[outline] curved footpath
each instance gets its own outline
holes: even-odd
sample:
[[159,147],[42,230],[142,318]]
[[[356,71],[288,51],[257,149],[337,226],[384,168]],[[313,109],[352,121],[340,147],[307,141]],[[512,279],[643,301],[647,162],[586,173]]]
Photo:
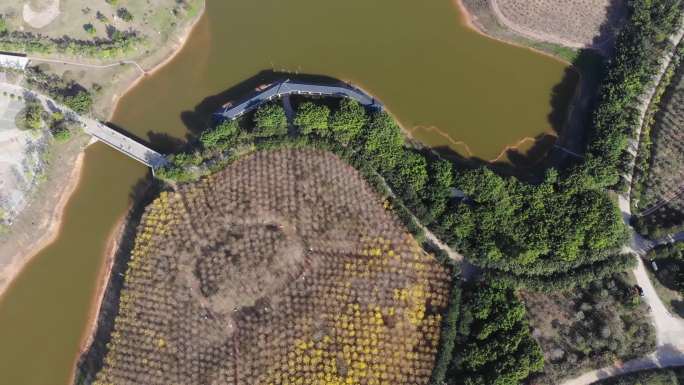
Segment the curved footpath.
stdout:
[[[630,201],[631,189],[631,182],[636,160],[632,160],[628,168],[632,172],[624,176],[630,183],[627,192],[619,195],[619,205],[624,221],[631,231],[631,244],[622,251],[635,254],[638,261],[637,265],[633,272],[638,284],[644,290],[644,299],[649,306],[656,333],[656,351],[647,356],[595,370],[565,382],[561,385],[589,385],[599,380],[646,369],[660,368],[684,365],[684,319],[671,314],[658,295],[649,277],[642,257],[650,250],[656,246],[684,239],[684,232],[672,235],[660,240],[649,240],[636,233],[630,224],[632,217]],[[665,73],[671,62],[677,47],[684,37],[684,24],[670,39],[674,49],[664,57],[651,83],[647,88],[637,107],[639,114],[635,136],[629,143],[627,151],[635,155],[640,144],[641,132],[647,110]]]

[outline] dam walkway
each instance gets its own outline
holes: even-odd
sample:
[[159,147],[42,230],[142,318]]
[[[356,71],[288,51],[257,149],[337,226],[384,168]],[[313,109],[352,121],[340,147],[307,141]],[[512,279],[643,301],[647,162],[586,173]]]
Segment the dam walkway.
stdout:
[[380,110],[384,107],[379,101],[361,90],[345,83],[341,83],[334,85],[324,85],[298,82],[288,80],[284,80],[255,89],[256,91],[243,100],[234,104],[232,103],[225,104],[215,115],[218,118],[233,120],[269,101],[278,98],[291,95],[323,96],[334,97],[344,97],[355,100],[367,108],[374,110]]

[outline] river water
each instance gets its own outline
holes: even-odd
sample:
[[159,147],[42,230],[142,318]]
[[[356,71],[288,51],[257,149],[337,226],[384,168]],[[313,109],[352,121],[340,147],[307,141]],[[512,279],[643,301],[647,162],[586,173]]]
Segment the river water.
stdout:
[[[504,148],[526,137],[538,137],[554,131],[548,115],[558,115],[573,79],[568,80],[566,66],[553,59],[482,37],[464,27],[451,0],[420,2],[413,0],[351,0],[330,2],[317,0],[208,0],[207,11],[184,48],[172,62],[144,80],[121,100],[112,122],[164,151],[176,148],[194,131],[204,128],[208,114],[220,104],[284,73],[325,75],[349,81],[379,98],[413,136],[433,146],[448,146],[462,154],[488,159],[496,158]],[[67,206],[61,236],[34,259],[0,301],[0,384],[66,385],[86,326],[108,236],[129,205],[132,187],[147,174],[145,168],[99,143],[88,148],[81,183]]]

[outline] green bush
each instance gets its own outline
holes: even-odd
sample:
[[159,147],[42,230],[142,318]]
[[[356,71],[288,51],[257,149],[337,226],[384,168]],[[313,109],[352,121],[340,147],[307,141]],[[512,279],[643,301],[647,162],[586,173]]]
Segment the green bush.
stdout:
[[348,144],[360,134],[368,119],[364,107],[354,100],[343,98],[338,108],[332,115],[330,123],[330,128],[336,140],[344,145]]
[[97,31],[93,24],[89,23],[83,25],[84,30],[88,33],[92,35],[96,34],[97,32]]
[[254,123],[257,130],[257,134],[264,137],[277,136],[281,136],[287,134],[287,119],[283,107],[278,104],[272,103],[268,103],[259,107],[254,115]]
[[314,133],[322,137],[327,137],[329,130],[330,109],[326,106],[322,105],[317,105],[312,102],[304,102],[299,106],[293,123],[300,129],[300,134],[307,135]]
[[92,96],[89,92],[81,90],[76,95],[63,97],[63,101],[65,105],[74,111],[80,114],[84,114],[88,113],[91,109],[93,103]]
[[203,132],[200,137],[200,141],[205,148],[210,149],[224,149],[231,145],[238,133],[239,127],[236,121],[224,121],[211,130]]
[[129,22],[133,20],[133,15],[125,8],[118,8],[117,11],[117,16],[123,20],[127,22]]

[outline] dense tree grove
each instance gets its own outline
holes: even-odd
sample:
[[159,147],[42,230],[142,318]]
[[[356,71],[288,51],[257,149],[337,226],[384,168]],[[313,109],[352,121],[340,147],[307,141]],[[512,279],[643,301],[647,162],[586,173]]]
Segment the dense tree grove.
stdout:
[[504,179],[486,168],[460,173],[455,184],[469,197],[469,204],[459,206],[455,216],[455,233],[461,235],[456,241],[473,262],[479,265],[509,272],[516,275],[544,275],[567,271],[582,265],[593,263],[606,258],[606,252],[619,246],[626,236],[618,210],[605,193],[598,190],[577,188],[558,178],[556,171],[552,169],[547,172],[544,181],[538,185],[525,184],[514,178]]
[[57,101],[65,105],[74,111],[80,114],[85,114],[91,112],[93,101],[93,96],[91,92],[78,83],[63,76],[62,77],[45,72],[40,66],[34,66],[28,68],[26,72],[26,81],[30,87],[48,95]]
[[367,121],[364,107],[362,106],[356,101],[348,99],[342,99],[340,102],[339,108],[334,112],[330,121],[330,130],[336,140],[344,145],[348,144],[359,135],[366,124]]
[[462,384],[467,385],[518,385],[532,374],[543,370],[543,352],[532,336],[525,315],[525,307],[510,289],[476,284],[465,284],[462,295],[462,311],[460,323],[458,327],[457,342],[450,375],[448,381],[450,385]]
[[[550,170],[541,184],[528,184],[514,178],[504,178],[485,168],[455,172],[451,163],[430,153],[407,146],[397,123],[385,112],[368,113],[355,102],[341,102],[338,109],[328,113],[327,107],[309,101],[299,105],[295,118],[296,130],[287,135],[287,124],[283,108],[272,103],[261,106],[254,114],[255,127],[237,131],[236,122],[224,122],[200,137],[204,150],[196,156],[174,157],[175,167],[160,171],[159,176],[185,180],[189,178],[188,169],[197,166],[197,156],[213,159],[211,164],[218,165],[217,156],[224,161],[246,149],[291,145],[322,147],[340,154],[367,175],[379,174],[404,206],[410,209],[411,214],[400,215],[414,232],[420,232],[419,226],[411,224],[412,215],[452,246],[462,251],[473,263],[505,276],[514,284],[526,284],[543,288],[545,284],[563,283],[565,287],[574,285],[577,272],[585,270],[583,280],[598,278],[625,266],[622,259],[610,258],[626,236],[618,210],[603,192],[560,178],[555,170]],[[467,197],[464,201],[453,189],[461,189]]]
[[232,144],[239,131],[239,127],[235,121],[223,121],[212,130],[203,132],[200,137],[200,141],[205,148],[223,150]]
[[578,171],[589,178],[596,186],[613,186],[619,181],[620,167],[624,157],[628,139],[633,136],[638,113],[635,109],[639,97],[643,92],[655,72],[663,55],[663,48],[670,44],[668,38],[680,24],[682,8],[680,0],[633,0],[628,2],[629,19],[618,36],[614,56],[610,63],[607,75],[600,90],[599,101],[593,117],[593,125],[587,152],[586,161]]

